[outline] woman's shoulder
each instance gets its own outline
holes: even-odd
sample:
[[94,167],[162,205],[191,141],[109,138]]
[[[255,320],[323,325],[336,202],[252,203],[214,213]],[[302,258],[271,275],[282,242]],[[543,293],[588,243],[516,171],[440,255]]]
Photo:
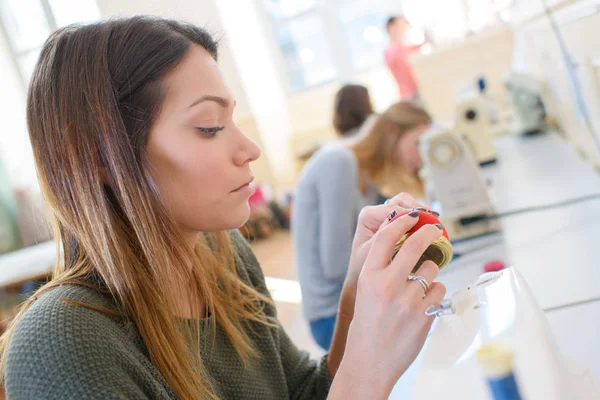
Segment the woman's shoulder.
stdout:
[[324,146],[310,158],[303,170],[297,186],[299,187],[307,181],[311,182],[315,181],[319,182],[326,176],[332,176],[347,175],[352,176],[357,174],[358,168],[356,157],[351,149],[342,142],[335,142]]
[[[115,310],[114,303],[106,296],[88,287],[77,285],[61,285],[41,295],[21,317],[16,324],[8,346],[6,360],[6,370],[7,386],[11,378],[20,379],[26,370],[32,371],[38,368],[60,369],[63,364],[82,362],[87,356],[94,357],[104,352],[109,353],[118,345],[114,340],[123,337],[124,324],[118,319],[99,310]],[[84,307],[83,304],[93,307]]]
[[[117,311],[114,300],[108,295],[104,294],[90,286],[77,284],[64,284],[48,290],[37,298],[17,323],[16,329],[25,334],[34,331],[43,326],[45,334],[54,333],[53,328],[62,330],[84,322],[104,323],[109,325],[115,322],[115,318],[108,315]],[[98,310],[108,310],[104,313]]]
[[86,286],[71,284],[67,284],[51,289],[39,297],[21,317],[17,323],[9,345],[7,362],[14,355],[23,351],[26,346],[32,351],[38,351],[42,352],[80,345],[100,345],[104,342],[108,345],[107,338],[111,332],[123,329],[123,321],[113,315],[116,311],[115,303],[110,297],[96,290]]
[[342,142],[338,141],[325,145],[315,153],[311,159],[314,163],[318,163],[324,165],[333,165],[356,164],[356,157],[350,148]]
[[142,398],[143,387],[149,387],[154,381],[147,376],[154,376],[135,325],[130,321],[110,314],[117,309],[112,298],[89,287],[78,285],[61,285],[41,295],[23,315],[17,323],[9,341],[5,363],[5,387],[8,398],[46,398],[51,399],[66,398]]

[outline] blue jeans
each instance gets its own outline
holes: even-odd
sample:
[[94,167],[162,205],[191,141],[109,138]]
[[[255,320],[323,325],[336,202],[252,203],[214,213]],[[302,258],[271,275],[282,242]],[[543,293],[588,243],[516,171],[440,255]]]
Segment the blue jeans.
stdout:
[[313,337],[319,346],[328,352],[332,339],[336,321],[336,315],[324,318],[319,320],[309,321],[310,329]]

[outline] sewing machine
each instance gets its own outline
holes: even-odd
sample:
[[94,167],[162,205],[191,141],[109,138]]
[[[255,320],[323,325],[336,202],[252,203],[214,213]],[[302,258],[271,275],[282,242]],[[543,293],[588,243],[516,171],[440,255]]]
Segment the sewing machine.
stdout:
[[476,356],[477,350],[483,345],[491,343],[501,343],[512,350],[513,356],[512,368],[522,399],[564,400],[600,399],[600,392],[591,371],[587,368],[564,359],[559,355],[545,316],[521,275],[513,267],[500,271],[483,274],[469,286],[455,293],[438,307],[429,311],[438,315],[436,323],[422,353],[410,399],[417,400],[462,399],[492,399],[484,374]]
[[441,221],[446,229],[451,240],[458,240],[476,236],[500,230],[498,221],[487,217],[494,213],[494,208],[489,195],[487,185],[481,174],[479,166],[466,144],[455,132],[454,128],[434,124],[422,137],[420,141],[420,150],[424,164],[420,174],[425,183],[425,190],[426,200],[433,210],[438,211],[441,215]]
[[496,162],[496,151],[493,144],[493,129],[488,114],[484,100],[478,96],[469,96],[461,99],[457,103],[457,110],[455,131],[465,142],[470,149],[478,163],[482,166]]
[[546,121],[546,109],[544,103],[544,99],[549,97],[548,90],[541,82],[527,75],[512,71],[505,77],[505,85],[514,108],[516,117],[514,129],[516,133],[526,135],[545,131],[548,127]]

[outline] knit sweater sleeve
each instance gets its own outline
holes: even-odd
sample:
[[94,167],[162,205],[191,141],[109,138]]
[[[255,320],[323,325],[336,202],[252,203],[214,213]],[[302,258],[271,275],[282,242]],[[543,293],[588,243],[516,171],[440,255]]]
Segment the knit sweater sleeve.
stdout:
[[5,387],[7,398],[13,400],[44,399],[145,399],[149,397],[144,387],[143,376],[136,376],[135,360],[131,357],[118,322],[105,314],[83,307],[69,304],[63,300],[68,297],[82,302],[95,303],[85,295],[88,289],[75,286],[65,286],[53,290],[43,296],[26,312],[18,323],[10,341],[6,358],[5,373]]
[[[266,312],[276,320],[277,325],[275,329],[275,333],[279,347],[278,351],[281,364],[284,368],[290,399],[303,400],[326,399],[333,379],[329,373],[327,365],[327,354],[318,361],[310,359],[308,352],[299,350],[291,340],[277,319],[276,310],[272,307],[266,307]],[[250,281],[256,290],[270,298],[270,294],[267,288],[263,272],[251,248],[239,232],[235,231],[231,236],[235,247]]]

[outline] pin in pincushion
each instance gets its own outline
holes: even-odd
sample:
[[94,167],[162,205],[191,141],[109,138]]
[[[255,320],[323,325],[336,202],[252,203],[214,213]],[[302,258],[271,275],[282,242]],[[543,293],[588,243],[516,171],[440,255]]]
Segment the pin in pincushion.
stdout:
[[[445,228],[443,228],[441,237],[433,242],[426,250],[421,257],[412,271],[412,274],[416,272],[423,262],[430,260],[434,262],[440,269],[447,265],[451,261],[453,254],[452,246],[449,240],[448,234]],[[402,216],[414,211],[419,211],[418,222],[396,243],[392,257],[393,259],[404,243],[411,235],[424,225],[433,224],[441,224],[438,218],[438,214],[424,208],[415,208],[399,214],[392,219],[392,221]]]

